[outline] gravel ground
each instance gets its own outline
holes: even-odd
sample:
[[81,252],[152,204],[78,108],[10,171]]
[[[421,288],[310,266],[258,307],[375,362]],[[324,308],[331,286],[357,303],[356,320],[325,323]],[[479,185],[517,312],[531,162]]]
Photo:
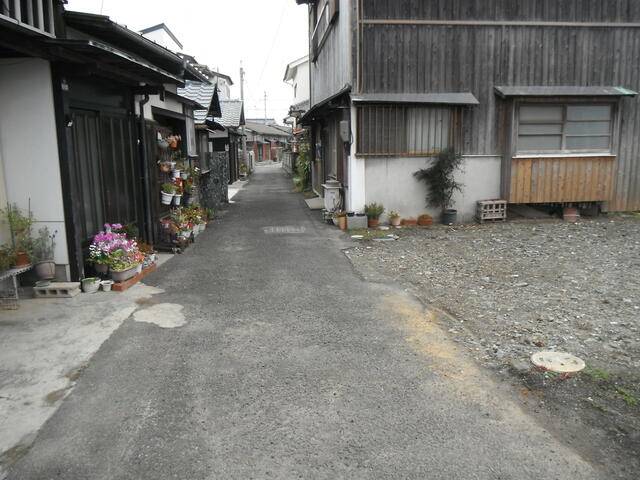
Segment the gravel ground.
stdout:
[[[401,239],[389,242],[365,241],[345,252],[356,268],[366,279],[400,282],[424,301],[453,315],[447,328],[454,340],[465,345],[480,363],[502,373],[514,373],[532,390],[544,389],[544,398],[561,415],[578,413],[581,419],[606,433],[602,440],[615,438],[623,449],[640,449],[640,386],[640,217],[628,215],[581,221],[575,224],[553,221],[471,225],[394,231]],[[586,373],[572,379],[559,381],[547,375],[530,370],[529,355],[540,350],[566,351],[584,359],[588,366]]]

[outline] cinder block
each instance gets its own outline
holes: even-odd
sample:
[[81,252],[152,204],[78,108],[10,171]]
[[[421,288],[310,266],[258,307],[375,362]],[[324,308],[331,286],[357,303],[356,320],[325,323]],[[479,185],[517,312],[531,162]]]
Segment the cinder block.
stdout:
[[34,287],[34,294],[36,298],[72,298],[80,293],[80,282],[54,282],[49,285],[44,287]]

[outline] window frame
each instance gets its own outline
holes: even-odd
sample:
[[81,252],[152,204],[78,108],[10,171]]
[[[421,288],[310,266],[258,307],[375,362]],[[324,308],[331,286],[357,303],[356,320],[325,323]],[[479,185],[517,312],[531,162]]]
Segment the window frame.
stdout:
[[[616,136],[618,120],[618,101],[598,99],[588,100],[582,98],[574,100],[526,99],[515,102],[514,115],[514,127],[513,138],[515,155],[519,157],[537,155],[583,155],[587,154],[604,155],[615,155],[615,144],[614,140]],[[560,150],[552,149],[527,150],[519,148],[520,132],[520,111],[522,107],[535,106],[562,107],[562,123],[554,122],[525,122],[524,125],[561,125],[561,146]],[[567,116],[568,108],[576,106],[607,106],[611,108],[609,135],[589,135],[567,134]],[[609,137],[609,147],[601,149],[594,148],[574,149],[566,148],[568,137]],[[530,137],[550,135],[558,135],[556,134],[523,134]],[[583,123],[596,122],[603,122],[603,120],[588,120]]]

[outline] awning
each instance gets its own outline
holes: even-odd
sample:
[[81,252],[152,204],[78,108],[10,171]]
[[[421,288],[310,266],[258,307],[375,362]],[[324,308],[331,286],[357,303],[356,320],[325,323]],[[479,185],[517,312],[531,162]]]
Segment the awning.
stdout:
[[86,65],[90,66],[94,65],[99,68],[113,68],[117,72],[123,73],[138,81],[147,81],[163,83],[175,83],[182,84],[183,80],[179,77],[156,66],[142,59],[123,51],[103,43],[93,40],[66,40],[57,39],[53,40],[47,40],[48,44],[54,45],[83,56],[86,56]]
[[431,104],[454,105],[479,105],[479,102],[473,94],[469,92],[462,92],[458,93],[377,93],[361,94],[352,96],[353,103],[369,103],[410,104]]
[[608,86],[496,86],[495,90],[498,95],[504,98],[511,97],[573,97],[571,96],[608,97],[637,96],[637,92],[622,87]]
[[314,105],[300,118],[301,124],[308,124],[308,122],[312,120],[312,118],[321,112],[325,107],[329,107],[331,103],[343,96],[351,92],[352,87],[347,83],[342,89],[333,95]]

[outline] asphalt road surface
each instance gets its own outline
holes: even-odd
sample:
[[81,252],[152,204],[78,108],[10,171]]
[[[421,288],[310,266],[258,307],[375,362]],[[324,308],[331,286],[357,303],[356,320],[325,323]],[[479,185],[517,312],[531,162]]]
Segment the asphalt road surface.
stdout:
[[464,356],[449,340],[435,317],[399,288],[358,277],[341,249],[349,247],[346,236],[319,221],[317,213],[308,210],[300,195],[291,192],[291,181],[276,167],[260,167],[226,212],[185,254],[174,257],[145,281],[166,291],[139,307],[144,322],[129,318],[97,352],[70,395],[41,430],[31,450],[9,470],[7,478],[28,480],[45,479],[295,479],[580,479],[602,478],[602,474],[568,445],[563,444],[523,412],[508,392]]

